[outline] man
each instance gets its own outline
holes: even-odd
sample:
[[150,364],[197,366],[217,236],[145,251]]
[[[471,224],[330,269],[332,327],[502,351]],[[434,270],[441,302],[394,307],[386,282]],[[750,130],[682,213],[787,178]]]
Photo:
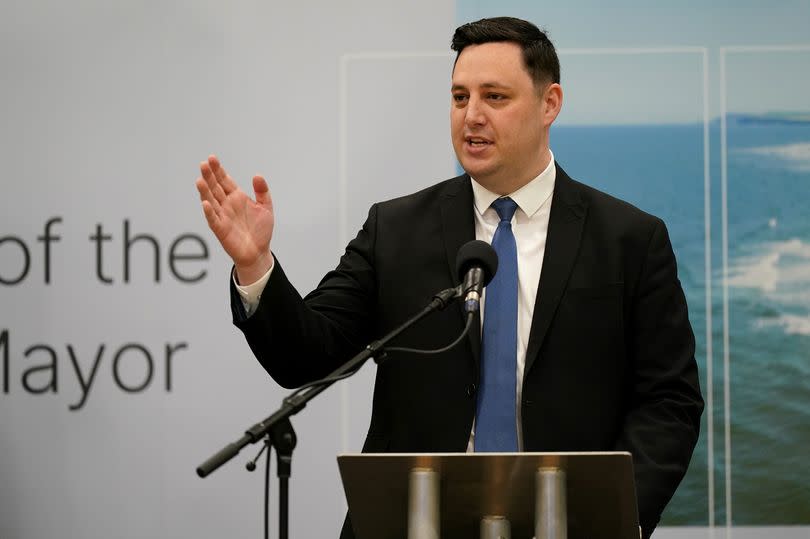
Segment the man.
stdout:
[[[670,242],[663,222],[625,203],[572,180],[554,161],[549,146],[549,130],[563,102],[556,52],[544,33],[527,21],[495,17],[458,27],[451,47],[458,53],[452,75],[451,130],[455,153],[466,173],[414,194],[372,206],[366,222],[333,271],[304,299],[293,289],[270,250],[274,211],[265,180],[254,176],[255,202],[239,189],[214,156],[203,162],[197,184],[207,222],[234,262],[232,305],[235,324],[242,330],[259,361],[278,383],[291,388],[327,375],[370,342],[418,311],[436,291],[456,285],[454,262],[459,246],[475,238],[492,242],[499,254],[500,270],[486,291],[481,342],[476,338],[426,361],[394,353],[377,368],[370,428],[363,449],[368,452],[457,452],[475,450],[576,451],[625,450],[633,453],[641,527],[648,538],[686,470],[697,438],[702,404],[694,355],[694,340]],[[425,349],[442,347],[462,331],[463,318],[459,309],[450,308],[403,333],[396,345]],[[351,537],[351,528],[345,525],[343,537]]]

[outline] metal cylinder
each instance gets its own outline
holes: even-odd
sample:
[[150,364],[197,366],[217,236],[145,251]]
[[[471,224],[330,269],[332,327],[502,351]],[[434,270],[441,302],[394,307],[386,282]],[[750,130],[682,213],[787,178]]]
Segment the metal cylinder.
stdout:
[[414,468],[410,471],[409,482],[408,521],[408,539],[439,539],[440,533],[439,475],[429,468]]
[[566,477],[564,469],[553,467],[538,468],[536,475],[535,539],[567,539]]
[[480,525],[480,539],[511,539],[511,528],[510,521],[502,516],[494,516],[491,515],[482,517]]

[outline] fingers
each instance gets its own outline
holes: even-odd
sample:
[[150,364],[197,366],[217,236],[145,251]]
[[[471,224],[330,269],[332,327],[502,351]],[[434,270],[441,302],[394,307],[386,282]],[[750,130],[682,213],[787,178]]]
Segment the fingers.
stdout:
[[216,233],[219,222],[219,218],[213,208],[209,201],[206,200],[202,202],[202,206],[204,214],[210,228]]
[[196,187],[200,196],[201,202],[207,202],[212,205],[218,203],[212,193],[206,180],[202,177],[198,177],[195,182]]
[[261,205],[268,207],[272,212],[272,201],[266,180],[260,175],[253,176],[253,188],[256,202]]
[[232,179],[227,173],[216,156],[214,155],[210,155],[207,162],[216,179],[217,182],[223,191],[225,195],[229,194],[238,188],[237,184]]
[[206,181],[202,178],[197,178],[196,186],[200,195],[203,211],[209,227],[218,237],[218,231],[222,224],[221,215],[222,209],[218,202],[214,197],[210,190]]
[[[196,185],[205,209],[207,203],[213,215],[219,219],[223,218],[223,211],[228,209],[226,202],[233,192],[243,193],[238,186],[226,172],[216,156],[210,155],[207,160],[200,163],[201,177],[197,178]],[[265,207],[272,211],[272,201],[267,183],[263,176],[257,174],[253,179],[253,186],[256,203]]]
[[217,203],[220,204],[224,202],[227,196],[225,191],[220,184],[215,172],[210,165],[210,156],[208,160],[200,163],[200,170],[203,178],[207,184],[208,190]]

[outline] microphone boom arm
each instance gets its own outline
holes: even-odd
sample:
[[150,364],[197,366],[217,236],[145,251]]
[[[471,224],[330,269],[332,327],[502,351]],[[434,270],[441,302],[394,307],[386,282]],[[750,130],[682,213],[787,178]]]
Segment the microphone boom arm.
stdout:
[[443,309],[462,293],[462,286],[446,289],[436,294],[428,305],[420,312],[381,338],[372,342],[363,350],[326,377],[296,391],[283,400],[283,404],[276,412],[247,429],[242,437],[236,441],[227,445],[208,459],[196,469],[198,476],[204,478],[237,455],[241,449],[249,444],[256,443],[270,433],[274,426],[299,412],[312,399],[337,381],[352,375],[369,359],[375,357],[382,352],[385,345],[404,331],[434,311]]

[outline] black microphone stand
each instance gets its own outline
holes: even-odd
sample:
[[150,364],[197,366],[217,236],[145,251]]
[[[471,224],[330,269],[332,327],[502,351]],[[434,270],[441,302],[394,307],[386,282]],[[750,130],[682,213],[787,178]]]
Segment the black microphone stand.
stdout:
[[[240,439],[226,446],[203,463],[196,470],[199,477],[204,478],[237,455],[242,448],[249,444],[257,443],[267,435],[268,452],[271,446],[277,450],[277,475],[279,479],[279,539],[288,539],[288,482],[291,472],[292,452],[296,444],[296,436],[289,418],[304,408],[309,401],[336,382],[352,375],[369,359],[384,355],[384,346],[404,331],[434,311],[443,309],[454,299],[463,293],[461,286],[440,291],[425,308],[413,317],[381,338],[371,343],[367,347],[325,378],[302,387],[284,399],[281,408],[260,422],[250,427]],[[464,332],[469,330],[469,319]]]

